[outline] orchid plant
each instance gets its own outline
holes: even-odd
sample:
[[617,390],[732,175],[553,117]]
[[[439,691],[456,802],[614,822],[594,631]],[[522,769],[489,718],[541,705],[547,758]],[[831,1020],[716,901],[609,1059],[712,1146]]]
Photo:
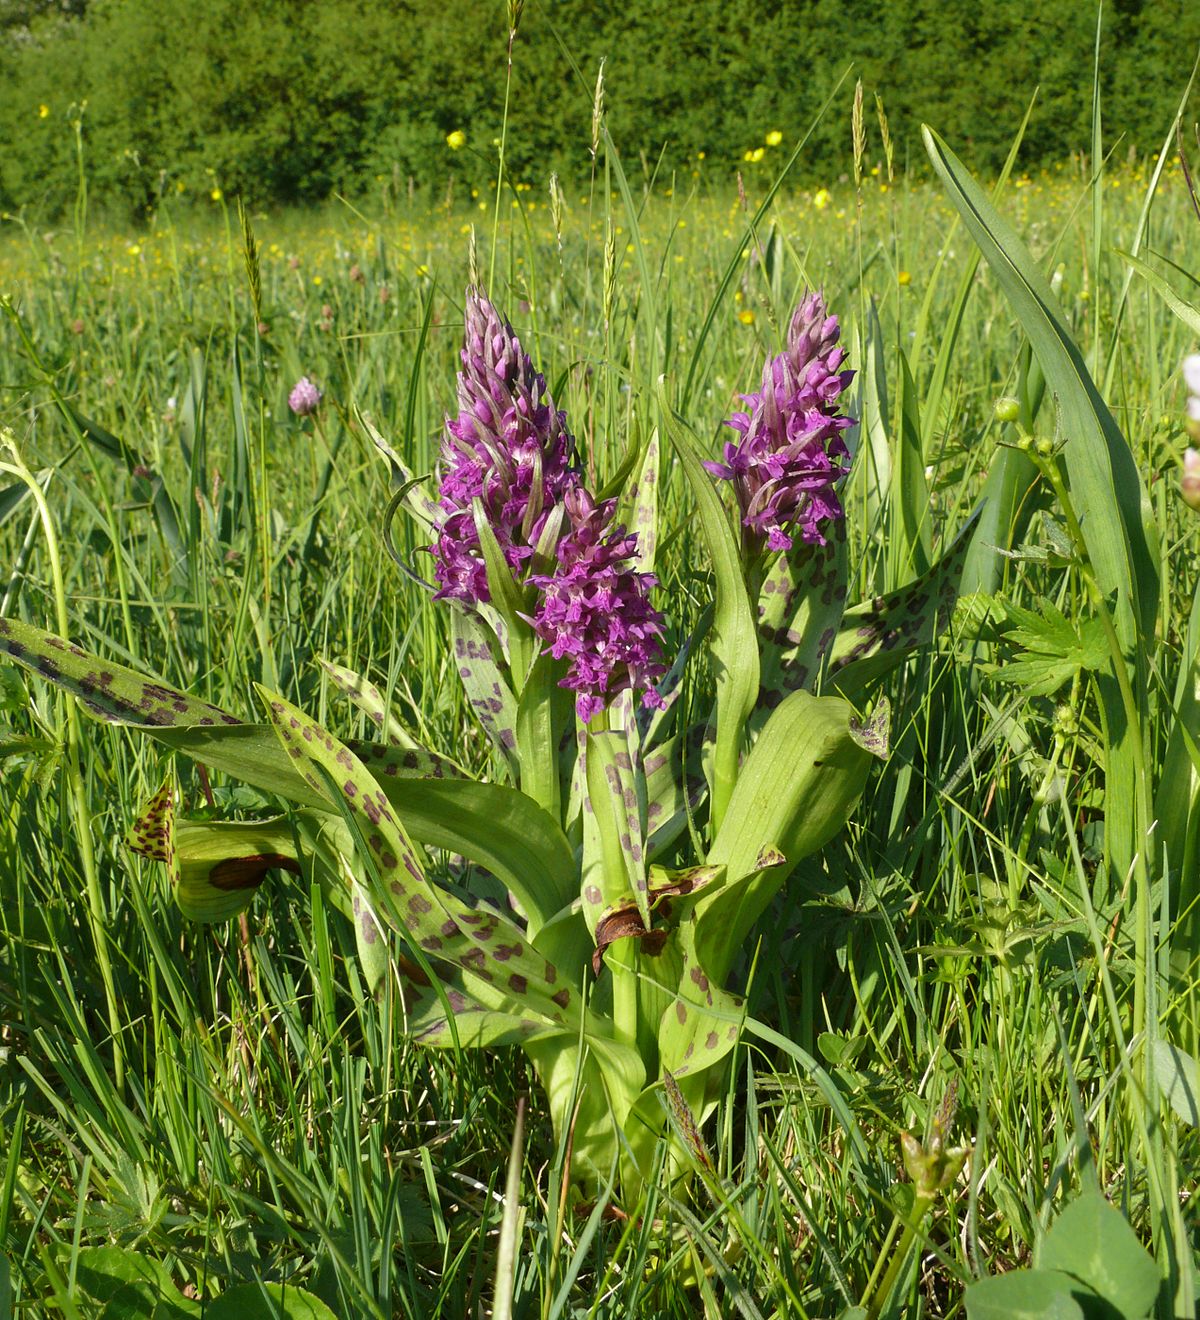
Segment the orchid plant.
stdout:
[[[522,1047],[544,1089],[556,1135],[571,1139],[573,1177],[591,1196],[610,1186],[628,1203],[651,1172],[665,1133],[673,1176],[704,1159],[699,1133],[716,1104],[744,1016],[736,978],[756,925],[797,864],[843,828],[888,740],[888,708],[882,698],[862,717],[868,685],[931,637],[937,615],[952,603],[965,545],[962,537],[927,575],[893,595],[847,609],[847,548],[839,490],[851,463],[843,401],[850,379],[836,319],[814,292],[796,308],[782,352],[768,361],[720,461],[711,460],[660,394],[661,421],[688,484],[714,574],[714,601],[694,633],[669,649],[670,623],[656,602],[661,440],[651,433],[615,497],[590,491],[570,427],[512,328],[479,290],[468,290],[456,414],[445,422],[438,490],[431,490],[366,422],[396,486],[389,517],[403,507],[432,554],[434,606],[447,610],[458,676],[507,782],[478,781],[447,754],[418,744],[366,677],[327,662],[326,674],[379,728],[378,741],[341,741],[277,693],[261,690],[265,719],[253,722],[169,688],[20,621],[0,619],[0,652],[75,695],[94,716],[143,729],[173,749],[289,802],[287,813],[260,821],[189,820],[180,815],[175,782],[164,783],[130,831],[130,847],[165,864],[181,911],[198,921],[224,920],[245,908],[269,873],[285,869],[316,883],[354,925],[359,959],[373,993],[399,992],[412,1038],[431,1049]],[[700,723],[685,728],[678,719],[685,681]]]

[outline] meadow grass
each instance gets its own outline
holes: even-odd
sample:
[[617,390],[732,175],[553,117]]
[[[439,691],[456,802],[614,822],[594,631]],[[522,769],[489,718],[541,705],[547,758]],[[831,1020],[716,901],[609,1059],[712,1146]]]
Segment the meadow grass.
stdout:
[[[520,1054],[426,1053],[410,1045],[397,1004],[364,993],[349,925],[294,876],[264,885],[244,921],[202,927],[182,920],[158,868],[124,849],[124,831],[162,779],[164,754],[144,739],[85,720],[73,736],[60,697],[8,666],[0,675],[0,1313],[95,1315],[84,1250],[115,1242],[163,1262],[176,1286],[203,1300],[257,1278],[305,1286],[341,1316],[457,1317],[490,1313],[506,1171],[520,1096],[530,1096],[515,1259],[506,1277],[515,1316],[791,1316],[955,1314],[972,1279],[1025,1264],[1063,1203],[1095,1184],[1122,1209],[1160,1262],[1160,1314],[1194,1314],[1196,1140],[1185,1094],[1172,1106],[1131,1062],[1158,1036],[1196,1052],[1189,940],[1179,937],[1178,881],[1154,883],[1148,927],[1137,922],[1138,885],[1113,882],[1103,861],[1107,738],[1093,673],[1060,638],[1061,682],[1009,681],[1008,665],[1049,653],[1014,640],[1005,607],[1058,605],[1077,628],[1097,612],[1057,555],[1063,511],[1042,487],[1021,507],[1027,554],[980,553],[971,581],[990,595],[962,604],[930,653],[889,676],[894,746],[841,837],[800,867],[748,961],[750,1017],[708,1145],[715,1170],[685,1197],[662,1185],[627,1219],[561,1208],[563,1160]],[[544,370],[601,484],[657,424],[656,382],[665,375],[676,407],[711,446],[805,288],[823,287],[858,369],[859,461],[846,486],[854,601],[902,584],[964,525],[1007,438],[992,405],[1028,379],[1021,328],[939,186],[891,180],[884,165],[855,184],[777,195],[753,224],[769,178],[750,174],[743,196],[698,177],[620,191],[611,176],[553,206],[545,184],[508,192],[493,249],[490,198],[428,206],[389,195],[370,207],[248,216],[259,254],[256,296],[238,218],[223,199],[128,234],[88,223],[12,226],[1,250],[3,419],[42,485],[58,536],[73,640],[232,710],[250,712],[262,681],[346,737],[363,730],[314,662],[323,656],[373,676],[420,739],[484,775],[497,767],[456,686],[445,620],[383,552],[386,475],[355,413],[366,413],[419,473],[431,471],[452,387],[472,261]],[[1035,178],[1013,175],[998,204],[1054,279],[1072,331],[1145,476],[1164,551],[1161,600],[1137,714],[1154,766],[1166,764],[1179,676],[1195,660],[1196,515],[1175,494],[1184,439],[1177,365],[1194,344],[1186,327],[1117,253],[1135,246],[1151,167],[1126,166],[1095,180],[1079,161]],[[53,628],[57,616],[43,524],[16,484],[0,489],[0,614]],[[674,637],[684,636],[712,592],[683,480],[668,472],[660,569]],[[964,1174],[911,1232],[899,1134],[928,1138],[949,1097],[957,1104],[949,1139],[972,1148]],[[1196,270],[1200,227],[1174,164],[1159,184],[1140,250]],[[291,417],[284,400],[301,373],[326,390],[316,424]],[[225,812],[266,807],[259,794],[213,780],[212,799]],[[424,566],[412,533],[395,524],[403,555]],[[1045,397],[1036,430],[1055,435],[1055,402]],[[201,808],[205,786],[184,764],[185,793]],[[76,754],[83,814],[69,788]]]

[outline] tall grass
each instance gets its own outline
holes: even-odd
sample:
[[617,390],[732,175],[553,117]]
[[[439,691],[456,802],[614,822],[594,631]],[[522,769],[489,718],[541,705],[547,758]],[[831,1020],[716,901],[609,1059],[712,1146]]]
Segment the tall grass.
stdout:
[[[498,1253],[511,1316],[826,1316],[863,1304],[872,1315],[953,1314],[973,1278],[1030,1263],[1048,1223],[1078,1190],[1097,1186],[1125,1212],[1160,1264],[1160,1314],[1194,1314],[1196,1140],[1186,1093],[1154,1064],[1195,1050],[1194,957],[1176,906],[1180,868],[1147,815],[1181,713],[1194,723],[1192,608],[1198,567],[1194,517],[1173,491],[1183,440],[1175,367],[1192,344],[1184,325],[1113,249],[1196,269],[1200,232],[1177,173],[1071,165],[1032,180],[1013,172],[996,203],[1033,252],[1026,275],[1054,282],[1067,334],[1099,387],[1073,397],[1027,321],[1000,252],[991,252],[969,188],[948,164],[949,193],[874,173],[868,148],[860,191],[768,194],[768,176],[748,176],[743,197],[694,179],[631,178],[602,164],[592,196],[569,196],[558,234],[545,186],[507,188],[494,244],[477,261],[548,378],[602,484],[658,423],[657,383],[711,445],[805,287],[820,286],[842,317],[858,376],[859,460],[846,488],[854,601],[902,585],[962,529],[983,491],[1005,513],[971,549],[967,581],[985,593],[962,603],[929,656],[890,675],[895,744],[842,839],[793,876],[760,945],[745,954],[751,1014],[717,1123],[704,1132],[714,1171],[686,1201],[660,1185],[629,1219],[563,1203],[564,1161],[520,1058],[423,1053],[407,1040],[398,1004],[365,995],[346,922],[291,876],[264,887],[245,921],[200,928],[180,918],[158,872],[121,846],[125,828],[162,779],[152,745],[88,721],[76,731],[47,687],[0,667],[0,1312],[97,1315],[88,1248],[117,1243],[161,1262],[179,1290],[206,1300],[248,1279],[303,1285],[343,1316],[459,1317],[490,1312]],[[12,231],[0,253],[10,313],[0,325],[4,420],[43,495],[61,560],[67,628],[76,641],[236,711],[253,709],[253,684],[268,683],[346,737],[362,730],[314,662],[321,655],[371,674],[422,741],[485,773],[491,755],[455,687],[444,619],[381,549],[387,483],[358,414],[368,415],[418,472],[430,471],[451,393],[469,251],[489,225],[494,199],[473,209],[412,213],[402,205],[247,218],[260,252],[256,301],[234,217],[159,214],[147,233]],[[0,613],[55,627],[58,604],[42,511],[11,476],[0,489]],[[685,635],[712,592],[683,480],[669,472],[659,566],[677,637]],[[964,1176],[911,1231],[899,1134],[928,1138],[949,1093],[958,1097],[952,1140],[972,1147]],[[1009,680],[1008,666],[1050,655],[1014,631],[1020,606],[1046,620],[1051,600],[1077,632],[1112,610],[1118,651],[1073,664],[1067,642],[1060,685]],[[1127,512],[1132,470],[1142,474],[1162,554],[1158,603],[1127,586],[1145,567],[1097,544]],[[1073,546],[1062,500],[992,410],[998,395],[1017,395],[1025,428],[1062,444],[1084,544]],[[190,802],[236,813],[268,804],[180,765]],[[303,372],[327,393],[315,426],[290,417],[285,394]],[[1073,466],[1099,425],[1119,477]],[[396,523],[400,554],[422,575],[421,550]],[[1196,744],[1170,764],[1191,783]],[[522,1213],[504,1192],[511,1150]]]

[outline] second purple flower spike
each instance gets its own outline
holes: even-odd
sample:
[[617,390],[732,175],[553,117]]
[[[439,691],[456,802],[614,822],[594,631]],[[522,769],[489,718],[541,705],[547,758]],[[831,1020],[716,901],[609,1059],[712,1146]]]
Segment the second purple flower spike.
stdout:
[[825,544],[827,526],[844,515],[834,484],[849,470],[849,453],[840,433],[856,421],[838,412],[838,400],[855,373],[840,369],[847,353],[838,343],[840,332],[837,316],[829,315],[821,293],[810,293],[799,304],[790,324],[785,351],[765,364],[761,391],[743,396],[750,410],[734,414],[728,423],[742,438],[726,443],[723,461],[704,464],[715,476],[733,482],[748,546],[776,551],[790,549],[797,533],[804,542]]

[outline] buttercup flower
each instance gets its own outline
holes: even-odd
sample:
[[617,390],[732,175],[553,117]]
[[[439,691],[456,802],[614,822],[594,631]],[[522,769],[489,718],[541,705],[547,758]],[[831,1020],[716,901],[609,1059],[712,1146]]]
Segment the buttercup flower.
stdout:
[[288,406],[296,416],[303,417],[314,414],[323,399],[323,392],[307,376],[303,376],[295,385],[288,396]]
[[652,686],[667,670],[661,658],[662,616],[648,601],[648,591],[658,583],[654,575],[637,571],[633,566],[638,540],[621,525],[612,523],[616,500],[597,503],[581,485],[572,485],[563,496],[566,526],[557,550],[558,563],[553,573],[530,577],[542,594],[533,621],[534,629],[556,659],[569,659],[568,673],[559,685],[575,691],[578,717],[586,723],[624,689],[642,690],[643,705],[660,708],[662,701]]
[[451,150],[459,150],[466,144],[466,134],[461,130],[454,130],[447,135],[446,142]]
[[471,503],[477,497],[509,565],[518,576],[527,566],[549,511],[578,479],[572,464],[575,443],[566,426],[565,414],[557,410],[515,333],[480,290],[472,289],[467,294],[462,370],[458,376],[458,416],[446,420],[441,454],[442,480],[433,551],[440,598],[452,597],[471,604],[490,600],[485,568]]
[[768,147],[775,147],[780,145],[783,139],[783,135],[781,131],[777,130],[771,130],[765,136],[765,142]]
[[805,542],[825,544],[825,526],[844,515],[834,485],[849,468],[849,455],[840,433],[855,421],[837,412],[838,400],[855,373],[839,370],[847,354],[837,343],[840,333],[837,317],[829,315],[821,294],[806,295],[792,317],[785,351],[765,364],[761,391],[743,396],[750,411],[735,413],[728,423],[742,438],[725,444],[724,461],[704,464],[716,477],[733,481],[747,544],[775,550],[791,549],[796,531]]

